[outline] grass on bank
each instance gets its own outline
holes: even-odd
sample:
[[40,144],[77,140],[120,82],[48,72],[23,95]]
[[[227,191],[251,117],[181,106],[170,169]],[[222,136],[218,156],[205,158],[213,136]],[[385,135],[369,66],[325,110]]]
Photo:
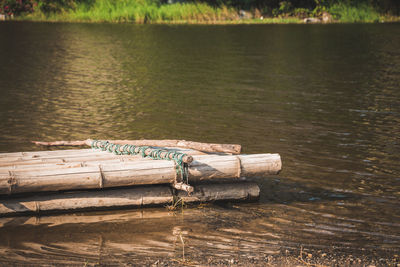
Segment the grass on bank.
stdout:
[[[46,21],[77,22],[101,22],[122,23],[126,22],[135,23],[161,23],[218,24],[256,24],[289,23],[303,23],[302,18],[294,16],[289,13],[282,13],[273,17],[267,17],[261,18],[261,14],[255,15],[255,10],[246,12],[254,17],[252,18],[241,18],[235,8],[227,6],[213,7],[205,3],[196,2],[186,3],[162,4],[156,0],[121,0],[117,1],[103,0],[96,0],[89,5],[87,1],[77,2],[73,9],[62,10],[57,13],[43,13],[38,7],[33,13],[17,18],[21,20]],[[372,6],[364,5],[353,6],[338,2],[327,9],[328,13],[332,14],[335,22],[343,23],[393,21],[400,21],[400,17],[390,17],[380,15]]]
[[341,22],[345,23],[364,22],[380,22],[383,18],[374,8],[365,4],[361,4],[356,6],[352,6],[342,3],[338,3],[333,5],[329,8],[329,13],[335,17]]
[[223,6],[218,8],[214,8],[204,3],[190,3],[160,4],[155,1],[145,0],[138,1],[134,0],[111,1],[105,0],[97,0],[92,6],[84,3],[78,3],[74,9],[55,13],[46,14],[37,9],[31,14],[24,16],[23,19],[53,21],[68,21],[91,22],[113,22],[117,23],[122,22],[145,23],[178,22],[202,22],[231,21],[239,19],[236,9]]

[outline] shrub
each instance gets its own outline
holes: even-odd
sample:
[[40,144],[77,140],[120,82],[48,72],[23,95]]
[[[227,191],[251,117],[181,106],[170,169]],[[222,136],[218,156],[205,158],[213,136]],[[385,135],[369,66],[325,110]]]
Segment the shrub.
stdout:
[[33,0],[0,0],[0,12],[1,14],[5,14],[9,16],[18,15],[22,13],[33,12],[33,8],[35,4]]
[[310,14],[310,10],[305,8],[295,8],[292,13],[293,13],[293,16],[301,18],[305,18],[309,16]]
[[282,14],[287,14],[291,12],[292,10],[292,6],[291,2],[287,1],[283,1],[279,3],[279,13]]
[[46,13],[58,13],[72,9],[76,9],[76,4],[83,2],[88,3],[86,4],[91,4],[95,1],[94,0],[88,1],[83,0],[79,1],[73,0],[38,0],[38,6],[41,12]]
[[329,8],[329,12],[334,18],[339,20],[343,22],[378,22],[380,18],[379,13],[372,7],[366,4],[359,4],[355,6],[343,3],[340,3],[333,5]]

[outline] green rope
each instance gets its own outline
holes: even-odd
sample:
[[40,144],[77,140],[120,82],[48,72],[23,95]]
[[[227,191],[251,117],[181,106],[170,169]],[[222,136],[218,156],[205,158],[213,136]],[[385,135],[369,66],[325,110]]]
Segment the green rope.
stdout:
[[[90,146],[94,149],[99,149],[113,153],[117,155],[140,155],[144,158],[150,158],[154,160],[171,160],[175,162],[175,165],[177,176],[181,176],[183,182],[188,183],[188,164],[182,161],[187,154],[175,151],[170,151],[163,149],[154,148],[149,146],[138,146],[125,144],[125,145],[114,144],[107,141],[93,140]],[[149,149],[152,149],[147,156],[145,151]]]

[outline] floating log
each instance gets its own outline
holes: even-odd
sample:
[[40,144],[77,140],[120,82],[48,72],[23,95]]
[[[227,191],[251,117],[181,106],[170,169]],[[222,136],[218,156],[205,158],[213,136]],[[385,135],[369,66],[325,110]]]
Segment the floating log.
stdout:
[[[144,160],[141,155],[117,155],[105,151],[89,149],[74,149],[72,150],[40,151],[32,152],[24,152],[4,153],[0,154],[0,170],[18,169],[28,169],[40,167],[46,168],[53,165],[69,167],[88,164],[99,162],[100,165],[103,162],[120,162]],[[196,155],[209,155],[202,152],[190,149],[174,148],[163,148],[168,151],[175,151],[193,156]]]
[[[0,154],[0,162],[6,162],[12,160],[26,160],[30,159],[53,158],[59,158],[77,156],[81,156],[89,154],[92,155],[109,155],[110,153],[101,150],[97,150],[89,148],[90,149],[74,149],[60,150],[40,151],[20,152],[4,153]],[[163,147],[163,149],[172,150],[190,155],[209,155],[203,152],[191,149],[174,147]],[[129,157],[136,157],[140,158],[142,155],[129,155]]]
[[[22,165],[29,165],[51,163],[66,163],[87,162],[91,162],[113,160],[118,160],[122,162],[127,161],[135,161],[146,160],[140,155],[117,155],[104,151],[98,151],[92,150],[93,153],[84,153],[80,154],[77,150],[76,154],[66,155],[61,154],[57,155],[44,155],[40,156],[39,154],[32,155],[19,157],[0,158],[0,168],[2,167],[13,166],[18,169]],[[193,161],[193,157],[189,155],[182,158],[184,163],[189,163]]]
[[[35,213],[78,210],[103,209],[111,208],[138,207],[152,205],[171,204],[174,199],[174,195],[170,187],[165,185],[158,186],[143,186],[127,189],[111,189],[99,191],[81,192],[75,192],[23,198],[19,198],[4,200],[0,199],[0,216],[12,216],[25,213]],[[258,198],[260,190],[257,184],[253,183],[235,183],[231,184],[217,184],[199,185],[195,186],[193,194],[189,196],[179,193],[178,196],[184,202],[196,202],[226,200],[253,200]]]
[[[221,144],[205,143],[189,141],[181,140],[104,140],[110,142],[110,143],[123,145],[125,144],[139,146],[144,146],[167,147],[174,147],[187,148],[201,151],[210,152],[218,152],[234,154],[240,154],[241,149],[241,145],[235,144]],[[37,145],[50,146],[91,146],[93,140],[88,138],[87,140],[77,141],[57,141],[51,142],[31,141]]]
[[203,202],[223,200],[257,200],[259,197],[260,189],[256,183],[248,182],[242,182],[238,183],[211,184],[198,185],[194,187],[194,192],[189,195],[182,191],[179,191],[177,195],[180,198],[185,202]]
[[[104,163],[96,165],[94,161],[93,164],[82,163],[79,167],[72,166],[70,169],[56,164],[51,168],[43,169],[37,168],[22,170],[11,168],[7,170],[2,169],[0,173],[0,194],[9,194],[27,192],[50,191],[103,188],[151,184],[174,184],[179,181],[177,177],[174,161],[143,159],[138,161]],[[190,183],[208,180],[214,180],[230,178],[238,180],[243,176],[267,175],[276,174],[281,170],[281,160],[279,154],[257,154],[253,155],[229,155],[225,156],[207,155],[194,156],[194,161],[189,165],[188,172],[188,178]],[[108,153],[110,155],[115,157],[119,156]]]
[[[117,155],[104,151],[89,149],[75,150],[40,151],[34,152],[1,153],[0,154],[0,172],[14,170],[43,169],[50,169],[56,166],[67,168],[75,167],[96,165],[105,163],[138,161],[145,160],[141,155]],[[209,155],[195,150],[183,149],[179,149],[178,152],[194,156]],[[177,149],[165,148],[168,150],[175,150]]]

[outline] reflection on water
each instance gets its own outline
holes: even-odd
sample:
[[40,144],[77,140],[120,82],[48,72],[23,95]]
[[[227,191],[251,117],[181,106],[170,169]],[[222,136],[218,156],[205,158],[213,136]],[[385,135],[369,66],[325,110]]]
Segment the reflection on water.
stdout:
[[67,140],[93,138],[137,139],[177,139],[242,144],[245,153],[279,152],[283,159],[283,170],[278,177],[256,179],[262,188],[260,203],[213,205],[185,210],[184,214],[169,213],[164,210],[120,211],[31,218],[4,218],[0,220],[0,261],[17,263],[50,261],[56,263],[152,263],[161,258],[180,259],[184,250],[186,258],[205,264],[213,257],[239,260],[245,258],[263,261],[270,256],[298,250],[302,246],[317,254],[365,255],[371,258],[392,260],[400,249],[400,168],[398,163],[400,159],[400,25],[308,25],[195,26],[16,23],[0,23],[0,152],[39,150],[29,140]]

